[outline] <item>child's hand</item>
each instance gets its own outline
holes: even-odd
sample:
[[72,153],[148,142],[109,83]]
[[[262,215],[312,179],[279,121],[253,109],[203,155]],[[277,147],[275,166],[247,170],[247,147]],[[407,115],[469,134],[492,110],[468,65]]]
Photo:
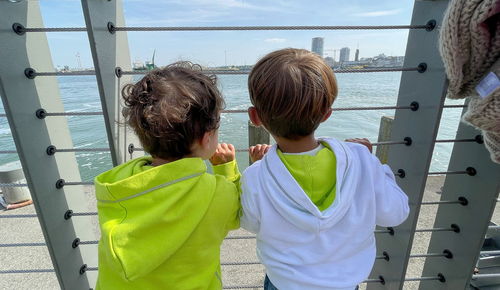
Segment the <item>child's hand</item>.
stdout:
[[263,144],[258,144],[255,146],[251,146],[249,149],[249,154],[252,162],[255,162],[262,159],[263,157],[269,150],[272,146],[271,145]]
[[233,145],[232,144],[220,143],[218,145],[216,150],[212,157],[209,160],[213,166],[223,164],[234,160],[235,158],[235,149]]
[[372,150],[372,145],[370,141],[368,139],[364,138],[353,138],[351,139],[346,139],[345,141],[347,142],[358,143],[367,147],[371,154]]

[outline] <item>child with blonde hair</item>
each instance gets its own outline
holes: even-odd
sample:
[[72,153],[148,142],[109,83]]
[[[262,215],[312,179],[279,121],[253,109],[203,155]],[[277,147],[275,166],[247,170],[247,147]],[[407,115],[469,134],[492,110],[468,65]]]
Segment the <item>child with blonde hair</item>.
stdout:
[[258,159],[268,150],[263,159],[256,162],[244,172],[242,180],[242,227],[257,234],[257,253],[266,270],[265,289],[302,290],[328,289],[333,290],[351,290],[368,277],[376,257],[375,226],[395,226],[403,223],[409,214],[408,198],[396,183],[392,170],[371,154],[371,144],[365,139],[354,139],[349,142],[342,142],[333,138],[316,138],[314,134],[319,125],[330,117],[333,103],[337,95],[337,84],[333,72],[318,55],[302,49],[283,49],[271,53],[263,57],[252,70],[249,77],[250,98],[253,105],[249,110],[249,117],[254,124],[264,126],[278,143],[272,147],[260,146],[249,149],[254,159]]

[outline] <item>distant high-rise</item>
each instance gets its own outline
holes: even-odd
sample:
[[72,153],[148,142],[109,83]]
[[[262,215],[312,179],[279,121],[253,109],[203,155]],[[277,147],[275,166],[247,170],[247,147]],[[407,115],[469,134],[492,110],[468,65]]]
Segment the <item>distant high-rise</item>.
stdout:
[[324,60],[327,65],[331,67],[333,67],[335,65],[335,61],[334,58],[330,57],[325,57]]
[[355,60],[356,62],[359,61],[359,49],[356,49],[355,56]]
[[341,48],[340,53],[339,62],[345,62],[349,61],[350,53],[350,49],[347,47],[343,47],[345,48]]
[[322,57],[323,57],[323,50],[324,38],[320,37],[316,37],[312,39],[312,47],[311,51],[317,54]]

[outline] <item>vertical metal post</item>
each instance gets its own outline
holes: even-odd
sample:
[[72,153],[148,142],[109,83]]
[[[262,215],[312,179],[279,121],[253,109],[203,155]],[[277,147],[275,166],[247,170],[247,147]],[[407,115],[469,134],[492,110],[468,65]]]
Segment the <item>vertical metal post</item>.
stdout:
[[[376,141],[380,142],[393,140],[391,139],[392,125],[394,120],[394,116],[382,116],[381,119],[378,140]],[[376,155],[383,164],[387,163],[388,154],[390,146],[388,145],[379,145],[376,149]]]
[[123,129],[121,122],[121,110],[120,85],[123,85],[131,81],[131,76],[120,76],[120,70],[127,71],[131,71],[130,56],[126,32],[113,32],[112,26],[124,26],[123,7],[121,0],[96,1],[92,0],[82,0],[82,6],[95,68],[97,81],[102,104],[113,164],[115,166],[125,161],[129,154],[127,150],[128,143],[134,143],[138,144],[140,142],[133,142],[134,134],[126,134],[126,129]]
[[[270,135],[261,125],[260,127],[256,126],[250,121],[248,121],[249,147],[254,146],[258,144],[270,144]],[[250,164],[251,166],[252,162],[249,156],[249,166]]]
[[34,114],[40,107],[49,112],[63,112],[63,105],[60,98],[56,77],[38,77],[31,79],[24,74],[25,69],[30,67],[39,71],[50,72],[54,70],[45,33],[29,33],[17,35],[12,28],[15,22],[28,27],[43,27],[38,1],[23,1],[16,3],[0,0],[0,93],[18,153],[37,213],[58,280],[62,289],[89,289],[89,284],[85,272],[80,273],[83,262],[79,248],[73,248],[72,243],[76,237],[75,228],[80,228],[84,233],[92,226],[84,223],[74,227],[72,219],[64,219],[66,210],[85,211],[86,204],[81,187],[70,187],[56,188],[56,183],[60,178],[70,181],[80,181],[80,175],[74,153],[57,153],[51,156],[47,154],[47,146],[52,145],[62,148],[72,148],[73,146],[66,120],[60,117],[54,118],[38,119]]
[[[427,276],[434,275],[439,272],[443,274],[446,279],[446,284],[434,281],[422,281],[419,289],[466,289],[468,285],[487,231],[490,219],[493,213],[500,188],[500,165],[493,163],[484,145],[473,142],[459,142],[454,144],[448,171],[459,171],[468,168],[474,168],[476,175],[447,175],[441,196],[441,200],[456,200],[461,196],[467,199],[467,205],[445,206],[439,206],[435,221],[435,227],[441,227],[455,224],[459,226],[461,232],[437,232],[432,234],[428,252],[437,252],[447,249],[453,253],[453,259],[426,259],[422,275]],[[456,139],[472,139],[481,132],[466,124],[460,123]]]
[[[393,229],[395,234],[377,234],[377,256],[385,252],[389,255],[389,260],[380,259],[375,262],[370,278],[376,279],[382,276],[386,284],[378,283],[369,283],[366,289],[402,289],[419,211],[438,128],[444,100],[445,82],[445,75],[437,44],[438,36],[438,29],[427,30],[410,30],[405,59],[405,67],[420,66],[420,72],[403,72],[402,75],[397,106],[407,106],[414,101],[419,103],[418,111],[406,110],[397,110],[395,116],[392,132],[392,140],[403,140],[406,136],[412,139],[412,145],[392,146],[389,151],[388,163],[395,172],[401,169],[405,171],[405,178],[397,177],[398,183],[408,196],[410,203],[410,213],[408,219],[401,225]],[[443,14],[448,4],[448,0],[424,1],[416,0],[414,7],[411,25],[423,25],[432,20],[441,23]]]

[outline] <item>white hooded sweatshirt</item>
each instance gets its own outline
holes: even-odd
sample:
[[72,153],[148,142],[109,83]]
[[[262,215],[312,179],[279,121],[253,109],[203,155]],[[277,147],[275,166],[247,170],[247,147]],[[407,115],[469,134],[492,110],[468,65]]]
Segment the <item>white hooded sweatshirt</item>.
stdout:
[[337,160],[336,179],[336,197],[332,205],[322,212],[313,203],[293,177],[279,158],[276,145],[272,147],[262,160],[255,163],[244,171],[242,182],[242,199],[243,215],[241,219],[241,227],[257,234],[257,254],[264,265],[270,280],[278,289],[289,290],[336,290],[353,289],[370,274],[376,255],[376,249],[374,231],[376,225],[387,227],[401,224],[409,214],[408,197],[396,184],[394,175],[389,166],[384,165],[361,144],[341,142],[331,138],[319,140],[327,143],[334,153]]

